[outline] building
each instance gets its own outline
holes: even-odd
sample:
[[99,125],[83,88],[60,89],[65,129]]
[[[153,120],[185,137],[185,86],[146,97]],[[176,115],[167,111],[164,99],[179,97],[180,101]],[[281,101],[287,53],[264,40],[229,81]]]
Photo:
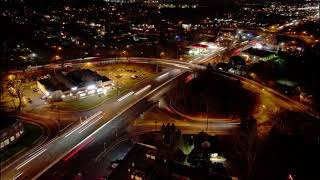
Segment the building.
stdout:
[[[154,146],[149,145],[141,143],[137,143],[130,151],[115,169],[108,178],[109,180],[130,179],[137,180],[164,179],[168,180],[183,179],[204,179],[227,180],[231,180],[231,177],[226,174],[219,171],[212,172],[205,169],[201,169],[186,165],[173,161]],[[221,164],[217,165],[221,167]]]
[[14,143],[16,141],[21,138],[24,133],[24,128],[23,124],[20,119],[17,118],[12,116],[2,116],[1,114],[0,119],[1,119],[0,128],[0,150],[1,150],[5,148],[10,144]]
[[108,89],[109,89],[113,86],[111,79],[104,76],[99,75],[98,73],[88,69],[80,69],[82,70],[77,70],[69,72],[59,72],[52,76],[47,78],[38,80],[37,82],[37,86],[46,97],[52,101],[63,100],[78,98],[83,97],[94,94],[101,94],[106,93]]
[[248,58],[245,60],[250,60],[254,63],[260,61],[266,61],[278,58],[278,57],[275,53],[271,52],[256,48],[250,48],[241,52],[241,56]]
[[209,42],[199,42],[201,43],[194,44],[188,47],[190,49],[188,53],[191,55],[202,55],[210,53],[216,53],[226,49],[218,44]]

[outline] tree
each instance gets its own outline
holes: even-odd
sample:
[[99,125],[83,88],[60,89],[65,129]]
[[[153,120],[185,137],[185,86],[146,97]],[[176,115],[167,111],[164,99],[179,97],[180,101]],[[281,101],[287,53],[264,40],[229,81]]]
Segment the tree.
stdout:
[[16,109],[17,111],[21,111],[22,107],[23,97],[23,93],[22,84],[21,80],[16,78],[17,77],[13,77],[15,78],[9,79],[8,86],[10,88],[12,88],[13,94],[12,92],[12,96],[14,96],[19,99],[19,104],[17,108]]
[[226,63],[220,62],[216,65],[216,69],[223,70],[224,71],[228,71],[230,69],[230,65]]
[[256,146],[257,124],[255,119],[253,117],[249,116],[250,117],[241,118],[240,131],[237,138],[234,148],[234,158],[246,164],[246,173],[244,174],[245,178],[246,179],[250,179],[252,176],[256,155],[257,150]]
[[245,65],[245,59],[243,57],[239,56],[232,56],[231,58],[230,56],[229,62],[232,66],[243,65]]

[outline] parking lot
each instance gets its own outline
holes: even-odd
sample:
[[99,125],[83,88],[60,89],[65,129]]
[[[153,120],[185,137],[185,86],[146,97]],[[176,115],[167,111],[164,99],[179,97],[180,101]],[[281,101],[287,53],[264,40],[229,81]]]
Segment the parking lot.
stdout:
[[[100,66],[93,66],[89,67],[85,66],[83,69],[87,68],[95,71],[99,74],[106,77],[110,78],[113,82],[114,86],[112,89],[108,90],[106,94],[100,95],[92,95],[79,99],[75,99],[61,102],[57,102],[49,103],[45,101],[44,95],[37,87],[37,80],[44,78],[49,78],[55,73],[48,71],[27,72],[19,74],[11,74],[6,78],[11,78],[11,81],[19,81],[21,84],[18,89],[16,89],[8,84],[4,85],[4,92],[0,100],[3,107],[8,111],[12,111],[17,110],[19,103],[19,99],[15,92],[21,92],[22,96],[22,110],[31,110],[37,108],[48,108],[55,107],[54,109],[64,110],[68,111],[81,110],[87,109],[96,105],[126,90],[131,88],[135,85],[147,79],[152,77],[156,74],[156,70],[155,66],[150,65],[130,64],[110,64],[112,65]],[[160,71],[160,67],[158,70]]]

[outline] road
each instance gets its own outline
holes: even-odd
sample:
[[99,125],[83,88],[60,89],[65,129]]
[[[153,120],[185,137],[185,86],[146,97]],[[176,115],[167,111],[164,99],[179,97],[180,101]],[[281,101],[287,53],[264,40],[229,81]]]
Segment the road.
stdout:
[[120,134],[132,121],[134,119],[140,116],[140,113],[145,111],[155,104],[154,97],[159,96],[159,92],[165,93],[169,90],[172,85],[171,83],[166,83],[165,85],[147,95],[136,104],[127,110],[119,116],[115,117],[108,125],[104,127],[94,135],[95,138],[86,146],[82,148],[80,152],[77,153],[76,157],[71,157],[67,154],[68,159],[65,158],[60,161],[41,176],[40,175],[39,179],[46,179],[50,178],[57,179],[72,179],[73,176],[78,173],[80,169],[85,169],[87,171],[96,165],[95,159],[98,157],[99,153],[104,150],[104,142],[108,147],[117,138],[116,133]]
[[[174,121],[177,127],[182,130],[183,133],[198,133],[198,132],[206,129],[206,123],[201,122],[175,121],[169,116],[160,112],[151,115],[153,118],[147,117],[131,127],[132,122],[140,117],[140,112],[145,112],[151,107],[169,90],[174,86],[171,83],[164,86],[156,92],[153,93],[142,100],[109,124],[108,126],[117,127],[118,131],[125,130],[129,125],[129,134],[124,138],[120,138],[115,135],[117,132],[113,129],[106,127],[95,135],[95,139],[84,147],[73,157],[66,160],[64,159],[60,161],[41,176],[38,179],[73,179],[79,173],[81,173],[81,179],[97,179],[98,175],[103,176],[107,175],[106,170],[108,162],[99,162],[97,159],[101,159],[101,161],[108,161],[105,157],[99,158],[100,154],[104,151],[104,146],[106,145],[110,151],[115,147],[114,141],[119,141],[133,139],[130,137],[134,137],[138,134],[154,131],[154,118],[158,120],[160,128],[161,123],[172,122]],[[235,133],[239,123],[209,123],[208,133],[213,134],[218,134]],[[126,150],[120,150],[122,151],[114,154],[111,159],[116,159]],[[121,135],[121,132],[117,133]]]
[[[44,145],[27,154],[7,167],[1,170],[1,179],[31,179],[40,177],[41,179],[46,177],[46,172],[44,176],[40,176],[49,169],[51,169],[47,172],[55,171],[56,163],[60,164],[63,161],[67,161],[78,154],[83,149],[91,146],[95,147],[105,141],[100,137],[114,137],[115,131],[121,131],[122,127],[126,127],[127,121],[130,117],[138,115],[145,110],[152,101],[156,101],[161,94],[167,92],[174,83],[175,80],[186,71],[191,71],[195,69],[204,69],[205,67],[200,65],[170,60],[142,58],[136,58],[130,62],[135,63],[156,63],[175,67],[180,69],[174,69],[168,72],[164,72],[153,80],[143,83],[118,97],[111,100],[107,101],[98,107],[92,110],[68,114],[60,114],[63,118],[74,117],[90,117],[80,123],[76,124]],[[240,77],[236,77],[227,73],[217,72],[218,75],[222,75],[232,79],[240,79],[249,86],[254,85],[253,89],[260,89],[266,88],[266,92],[276,94],[274,91],[263,86]],[[106,60],[91,63],[116,63],[129,61],[124,59],[104,59]],[[51,118],[55,118],[58,113],[49,113],[44,116]],[[279,94],[276,96],[290,102],[289,98]],[[200,62],[210,61],[212,54],[207,57],[203,57],[205,60]],[[79,65],[86,62],[71,62]],[[297,106],[301,108],[301,104],[298,103]],[[152,98],[146,101],[147,97]],[[190,126],[185,129],[192,129]],[[146,129],[151,128],[146,126]]]
[[[44,172],[70,152],[74,149],[79,147],[96,136],[95,134],[105,127],[110,130],[113,126],[107,125],[110,123],[117,120],[118,117],[131,107],[143,99],[147,95],[157,91],[162,87],[175,79],[180,75],[184,73],[182,70],[174,69],[164,73],[155,78],[152,82],[146,82],[135,88],[126,94],[113,101],[108,101],[95,109],[85,112],[78,112],[83,116],[91,117],[62,134],[53,139],[46,144],[40,147],[31,154],[25,156],[9,166],[3,169],[2,168],[1,179],[31,179],[39,175]],[[93,114],[95,116],[89,116]]]

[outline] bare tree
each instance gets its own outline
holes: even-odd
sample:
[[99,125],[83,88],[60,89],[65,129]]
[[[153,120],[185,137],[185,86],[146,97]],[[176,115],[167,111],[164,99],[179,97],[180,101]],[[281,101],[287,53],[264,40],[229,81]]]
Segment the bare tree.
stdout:
[[17,98],[19,102],[18,107],[16,107],[17,112],[22,110],[23,96],[23,92],[22,83],[20,79],[15,78],[17,77],[14,78],[9,80],[8,85],[9,88],[12,88],[12,92],[11,95],[16,97]]

